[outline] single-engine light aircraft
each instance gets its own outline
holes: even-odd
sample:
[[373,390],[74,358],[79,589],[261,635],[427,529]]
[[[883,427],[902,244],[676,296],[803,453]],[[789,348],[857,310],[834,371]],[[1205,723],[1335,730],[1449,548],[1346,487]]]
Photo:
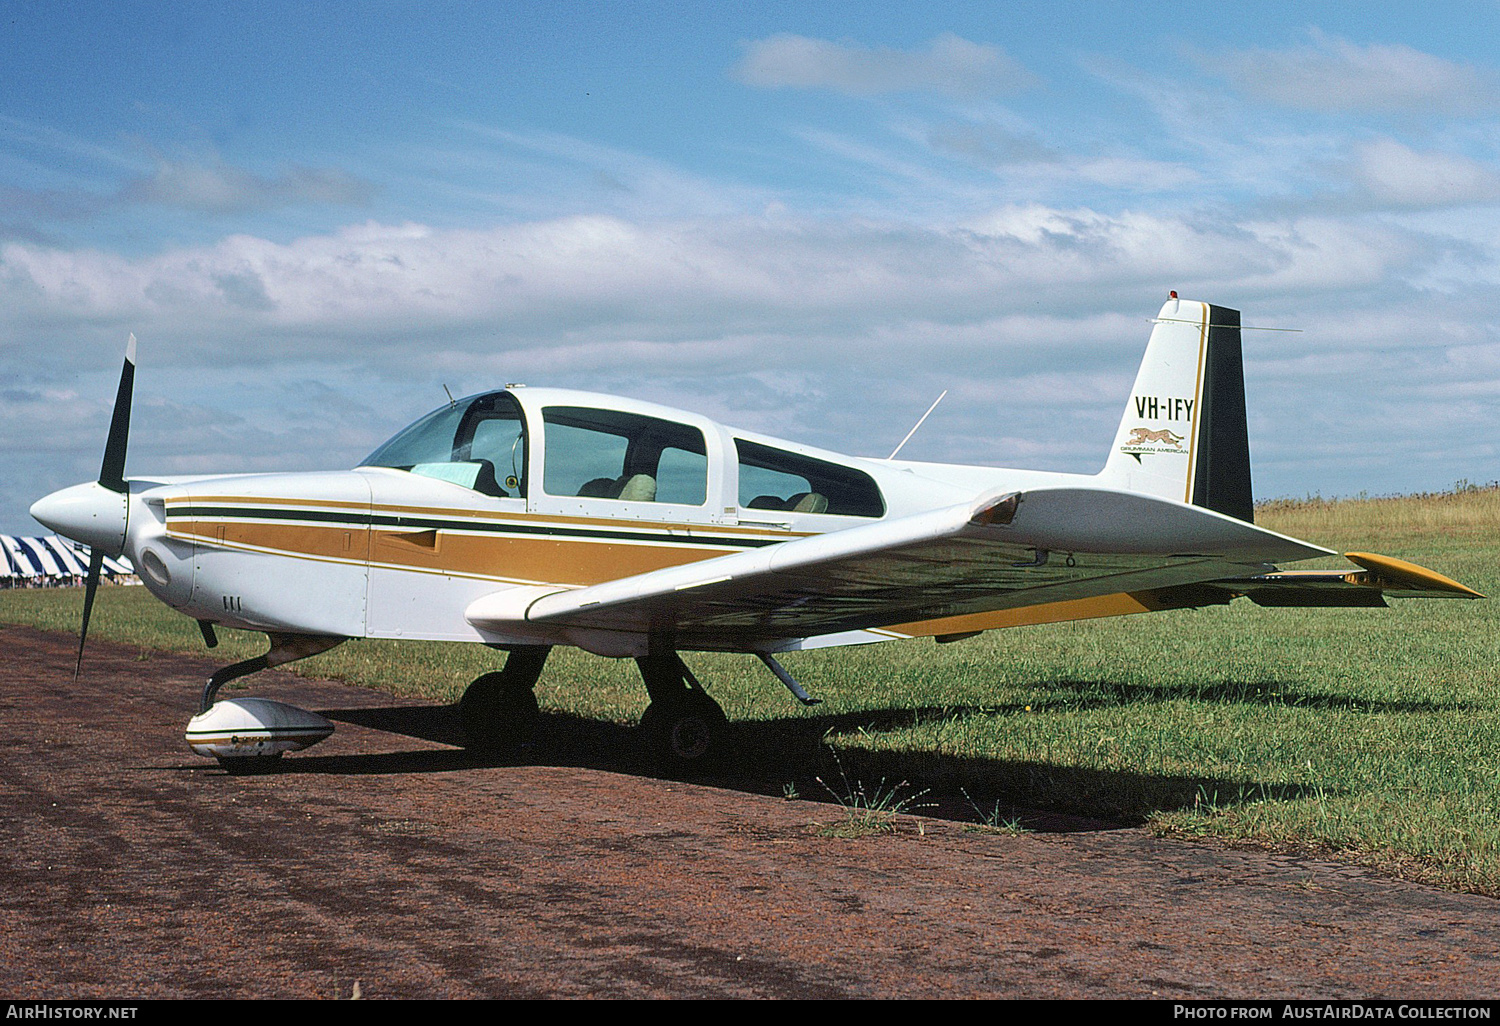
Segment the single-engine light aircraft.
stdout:
[[684,650],[753,653],[804,703],[814,701],[775,659],[786,651],[924,637],[946,642],[998,628],[1228,603],[1241,596],[1263,606],[1383,606],[1389,597],[1481,597],[1460,583],[1402,560],[1355,551],[1342,571],[1285,571],[1278,564],[1336,553],[1254,525],[1239,312],[1174,295],[1158,316],[1103,470],[1085,475],[847,456],[721,425],[704,416],[626,398],[518,384],[444,404],[383,444],[353,469],[326,472],[183,477],[123,476],[136,347],[131,335],[99,480],[56,491],[31,507],[41,524],[92,548],[79,649],[80,663],[102,557],[125,554],[155,597],[197,620],[210,647],[216,624],[266,633],[268,653],[222,669],[209,680],[188,736],[196,750],[239,768],[328,736],[328,721],[265,700],[241,701],[237,714],[252,725],[209,722],[224,682],[329,649],[353,637],[477,642],[508,653],[502,669],[474,680],[459,705],[469,746],[501,748],[524,738],[539,714],[533,688],[553,645],[637,660],[649,698],[641,732],[669,763],[692,765],[723,744],[724,715],[680,658]]

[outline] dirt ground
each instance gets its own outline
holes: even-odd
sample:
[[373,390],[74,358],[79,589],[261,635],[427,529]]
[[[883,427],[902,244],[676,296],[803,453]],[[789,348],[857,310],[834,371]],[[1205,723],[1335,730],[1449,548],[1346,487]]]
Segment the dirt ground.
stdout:
[[823,803],[664,780],[632,767],[629,730],[566,723],[566,745],[539,744],[515,765],[477,762],[455,747],[452,710],[272,671],[254,679],[253,692],[319,711],[339,724],[333,737],[266,776],[231,776],[187,750],[181,735],[214,662],[92,643],[82,680],[72,682],[72,639],[9,626],[0,688],[0,995],[10,999],[323,997],[407,998],[457,997],[681,997],[1494,998],[1500,989],[1500,905],[1317,860],[1215,849],[1092,824],[1017,836],[971,833],[952,820],[904,817],[898,833],[852,840],[819,837],[809,823],[837,821],[838,810]]

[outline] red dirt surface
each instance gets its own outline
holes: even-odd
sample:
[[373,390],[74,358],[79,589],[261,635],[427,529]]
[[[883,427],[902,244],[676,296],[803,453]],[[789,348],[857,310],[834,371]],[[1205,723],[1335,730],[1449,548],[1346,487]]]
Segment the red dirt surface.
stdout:
[[793,997],[1492,998],[1500,991],[1500,905],[1487,897],[1453,894],[1314,859],[1231,851],[1156,839],[1140,829],[1089,829],[1007,836],[966,832],[954,821],[903,816],[898,833],[852,840],[819,837],[808,825],[838,820],[838,809],[823,804],[662,780],[631,769],[630,732],[605,725],[573,735],[574,748],[601,750],[592,767],[540,747],[517,764],[480,763],[454,747],[452,710],[273,671],[250,679],[252,692],[320,711],[339,723],[334,737],[264,776],[231,776],[187,750],[181,735],[214,662],[94,643],[81,681],[72,682],[72,639],[8,626],[0,683],[0,994],[10,999],[349,997],[356,985],[364,998],[501,997]]

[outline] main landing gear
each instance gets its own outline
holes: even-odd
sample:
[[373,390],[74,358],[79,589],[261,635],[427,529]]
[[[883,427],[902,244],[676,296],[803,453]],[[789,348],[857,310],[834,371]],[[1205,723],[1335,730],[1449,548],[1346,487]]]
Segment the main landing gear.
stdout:
[[[660,763],[670,772],[682,772],[711,763],[726,747],[727,719],[721,707],[709,696],[675,649],[664,643],[650,646],[645,657],[636,658],[651,701],[640,720],[640,734]],[[550,646],[513,646],[502,671],[484,674],[471,683],[458,705],[468,748],[486,752],[511,751],[531,738],[540,715],[534,689],[550,651]],[[757,655],[803,705],[819,704],[768,652]]]
[[[641,735],[658,759],[670,770],[679,771],[704,764],[722,748],[727,719],[721,708],[706,693],[675,650],[662,647],[637,660],[651,700],[641,719]],[[492,754],[511,751],[532,739],[540,715],[534,688],[549,655],[550,646],[512,646],[503,670],[482,675],[469,684],[458,706],[468,749]]]
[[550,652],[550,646],[518,646],[511,649],[502,670],[481,675],[469,685],[459,703],[459,712],[467,748],[484,753],[499,753],[512,750],[532,740],[539,717],[539,708],[534,689]]
[[657,756],[669,769],[680,770],[703,765],[717,755],[723,747],[727,718],[719,705],[710,698],[677,653],[671,649],[653,649],[644,657],[637,660],[651,700],[640,721],[642,734]]

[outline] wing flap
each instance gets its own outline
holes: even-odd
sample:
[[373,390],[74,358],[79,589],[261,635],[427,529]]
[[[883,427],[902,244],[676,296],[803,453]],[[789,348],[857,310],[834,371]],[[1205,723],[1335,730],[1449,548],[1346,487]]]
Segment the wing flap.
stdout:
[[527,596],[523,603],[499,594],[474,603],[465,615],[476,628],[501,631],[520,622],[580,629],[671,635],[679,645],[747,645],[1154,588],[1172,587],[1266,571],[1268,562],[1332,554],[1328,551],[1205,509],[1134,493],[1080,488],[994,493],[973,502],[656,571],[584,588]]

